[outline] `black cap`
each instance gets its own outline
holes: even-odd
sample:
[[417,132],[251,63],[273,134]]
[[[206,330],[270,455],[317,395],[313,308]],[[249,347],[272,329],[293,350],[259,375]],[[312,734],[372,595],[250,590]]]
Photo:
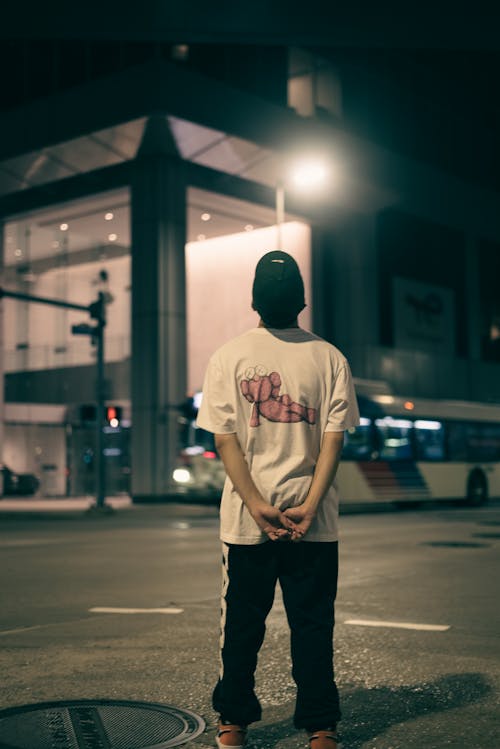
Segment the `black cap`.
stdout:
[[303,280],[298,266],[294,258],[287,253],[279,250],[266,253],[259,261],[256,268],[252,291],[253,295],[253,307],[259,314],[266,326],[282,328],[294,322],[300,312],[305,307],[304,288]]

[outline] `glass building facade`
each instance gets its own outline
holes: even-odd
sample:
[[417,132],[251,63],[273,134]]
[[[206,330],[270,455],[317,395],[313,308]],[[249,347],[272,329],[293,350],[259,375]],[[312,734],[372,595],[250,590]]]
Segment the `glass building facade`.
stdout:
[[[117,409],[119,417],[115,423],[104,422],[108,493],[130,492],[130,452],[131,406],[130,379],[131,336],[131,193],[127,187],[59,204],[13,218],[4,224],[4,284],[10,291],[87,306],[102,292],[106,301],[105,370],[108,392],[108,409]],[[16,471],[31,472],[41,478],[41,492],[47,496],[91,494],[95,485],[95,410],[93,388],[95,380],[96,349],[89,336],[73,335],[72,326],[89,321],[84,312],[8,298],[4,299],[4,366],[9,402],[5,405],[4,463]],[[186,397],[201,388],[205,367],[212,351],[233,336],[256,324],[256,315],[251,309],[251,287],[253,270],[260,255],[276,245],[278,235],[273,209],[194,188],[188,188],[186,211],[187,222],[186,265],[187,357]],[[296,257],[303,271],[309,304],[300,321],[307,328],[311,324],[310,226],[302,220],[288,220],[279,230],[289,251]],[[25,386],[31,377],[37,380],[32,402]]]

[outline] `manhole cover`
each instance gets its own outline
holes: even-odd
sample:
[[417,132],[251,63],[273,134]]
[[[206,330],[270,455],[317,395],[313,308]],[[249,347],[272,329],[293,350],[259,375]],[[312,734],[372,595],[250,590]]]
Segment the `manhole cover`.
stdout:
[[488,546],[488,544],[477,542],[448,541],[431,541],[429,542],[423,542],[422,545],[426,545],[434,547],[442,547],[465,548],[473,548],[484,547]]
[[0,711],[0,749],[165,749],[183,744],[202,733],[205,727],[203,719],[191,711],[160,704],[122,701],[94,700],[50,702],[12,708]]

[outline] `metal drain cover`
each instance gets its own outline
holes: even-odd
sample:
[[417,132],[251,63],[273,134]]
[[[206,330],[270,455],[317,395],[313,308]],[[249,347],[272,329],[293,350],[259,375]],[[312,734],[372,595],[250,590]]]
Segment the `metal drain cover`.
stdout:
[[0,710],[0,749],[165,749],[183,744],[201,734],[205,727],[204,719],[190,711],[163,704],[108,700],[83,700],[77,701],[48,702]]

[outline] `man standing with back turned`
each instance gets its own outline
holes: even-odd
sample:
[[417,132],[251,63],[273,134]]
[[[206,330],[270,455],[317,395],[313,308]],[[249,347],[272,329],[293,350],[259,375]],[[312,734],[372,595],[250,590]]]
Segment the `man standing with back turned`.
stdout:
[[333,483],[342,451],[344,430],[359,424],[359,415],[348,362],[333,345],[298,327],[297,316],[305,305],[303,280],[295,260],[283,251],[272,251],[263,256],[256,266],[252,306],[260,316],[259,326],[225,344],[211,357],[206,374],[197,425],[215,434],[216,445],[227,472],[221,503],[221,539],[223,543],[223,567],[221,639],[221,671],[213,695],[213,706],[220,716],[216,740],[219,749],[244,747],[249,724],[261,718],[261,708],[254,691],[254,674],[265,631],[265,620],[272,606],[276,583],[279,579],[291,634],[292,674],[298,689],[293,725],[308,732],[310,749],[337,749],[336,724],[340,717],[339,700],[333,672],[333,628],[338,566],[338,496]]

